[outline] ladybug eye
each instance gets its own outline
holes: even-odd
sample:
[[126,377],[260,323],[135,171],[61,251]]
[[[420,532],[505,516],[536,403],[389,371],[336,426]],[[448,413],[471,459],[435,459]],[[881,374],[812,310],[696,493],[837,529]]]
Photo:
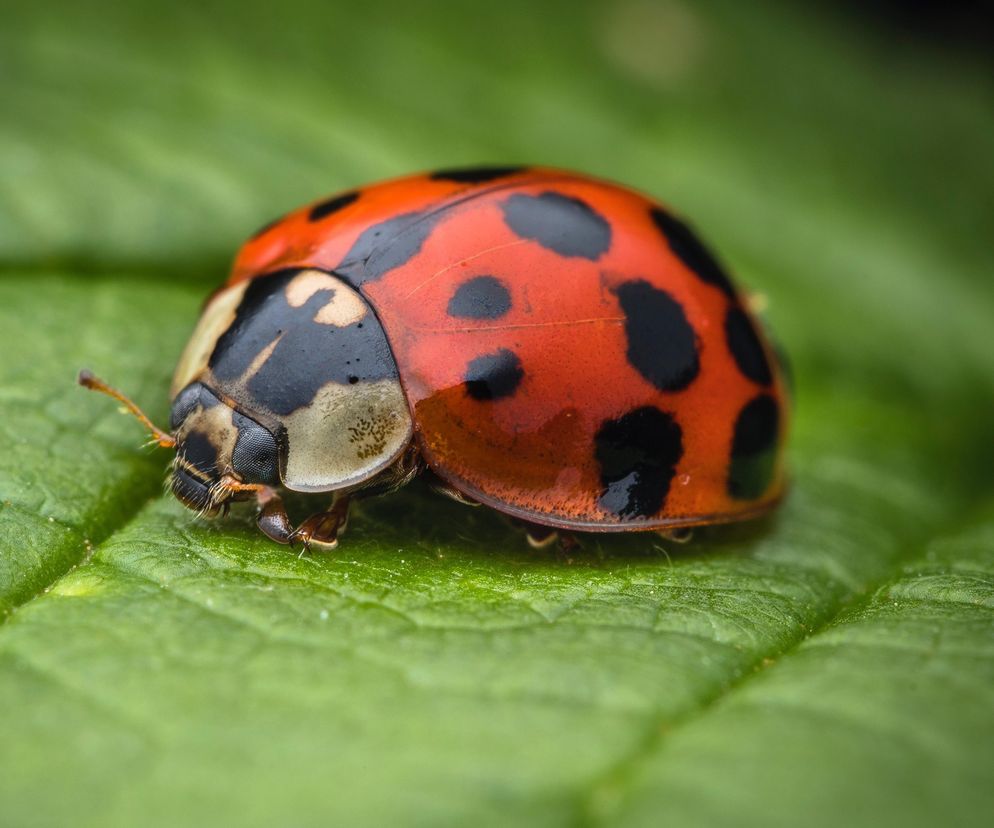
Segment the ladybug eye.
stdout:
[[243,481],[270,484],[278,484],[278,448],[276,440],[268,430],[244,416],[236,415],[235,419],[238,427],[238,435],[232,455],[232,466],[235,472],[240,475]]

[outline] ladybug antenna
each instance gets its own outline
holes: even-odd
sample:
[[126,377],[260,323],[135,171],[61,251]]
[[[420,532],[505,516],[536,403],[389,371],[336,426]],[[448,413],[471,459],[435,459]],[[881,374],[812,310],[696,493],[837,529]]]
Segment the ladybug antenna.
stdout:
[[83,387],[106,394],[123,404],[129,412],[145,425],[150,431],[154,440],[161,448],[175,448],[176,442],[172,436],[154,425],[144,412],[131,400],[119,391],[104,382],[95,376],[87,369],[79,371],[78,382]]

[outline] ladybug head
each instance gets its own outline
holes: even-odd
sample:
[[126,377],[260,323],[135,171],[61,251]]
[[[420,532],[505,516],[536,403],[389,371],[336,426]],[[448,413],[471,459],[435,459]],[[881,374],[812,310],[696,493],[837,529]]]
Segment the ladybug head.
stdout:
[[167,433],[156,427],[132,401],[84,370],[78,379],[81,385],[113,396],[150,429],[154,442],[162,447],[175,448],[176,454],[171,467],[170,487],[175,496],[186,506],[202,515],[213,515],[227,510],[229,501],[249,499],[266,486],[279,484],[278,464],[279,448],[274,434],[254,420],[237,411],[200,382],[190,383],[174,400],[171,415],[171,432]]
[[181,391],[174,400],[171,415],[171,425],[176,444],[176,455],[172,468],[171,490],[184,505],[202,514],[215,514],[231,500],[246,500],[264,486],[279,484],[278,464],[279,448],[275,436],[259,423],[233,408],[201,382],[194,382]]

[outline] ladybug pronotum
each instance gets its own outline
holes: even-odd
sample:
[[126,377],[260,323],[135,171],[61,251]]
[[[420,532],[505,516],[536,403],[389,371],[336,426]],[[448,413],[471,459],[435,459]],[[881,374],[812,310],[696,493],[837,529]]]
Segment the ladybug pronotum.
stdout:
[[[436,172],[375,184],[304,207],[263,228],[242,247],[228,282],[211,296],[175,371],[170,432],[157,430],[129,400],[84,371],[79,381],[121,399],[145,422],[160,445],[175,448],[171,489],[184,504],[202,514],[215,515],[233,500],[257,500],[259,528],[276,542],[332,548],[346,525],[350,499],[388,492],[425,473],[435,489],[463,502],[489,506],[523,523],[534,546],[577,532],[657,530],[676,538],[690,526],[748,519],[772,509],[784,491],[785,386],[776,356],[727,274],[684,222],[654,201],[620,186],[554,169],[504,167]],[[280,496],[281,489],[325,495],[328,506],[292,528]]]

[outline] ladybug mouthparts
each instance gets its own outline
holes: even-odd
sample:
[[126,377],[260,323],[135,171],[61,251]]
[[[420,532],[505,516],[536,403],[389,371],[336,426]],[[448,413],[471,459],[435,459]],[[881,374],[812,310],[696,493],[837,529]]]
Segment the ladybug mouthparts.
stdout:
[[223,500],[216,500],[213,491],[215,481],[208,481],[201,478],[183,465],[178,464],[172,469],[171,488],[174,495],[188,508],[204,515],[216,515],[227,501],[227,497],[223,491],[218,493]]

